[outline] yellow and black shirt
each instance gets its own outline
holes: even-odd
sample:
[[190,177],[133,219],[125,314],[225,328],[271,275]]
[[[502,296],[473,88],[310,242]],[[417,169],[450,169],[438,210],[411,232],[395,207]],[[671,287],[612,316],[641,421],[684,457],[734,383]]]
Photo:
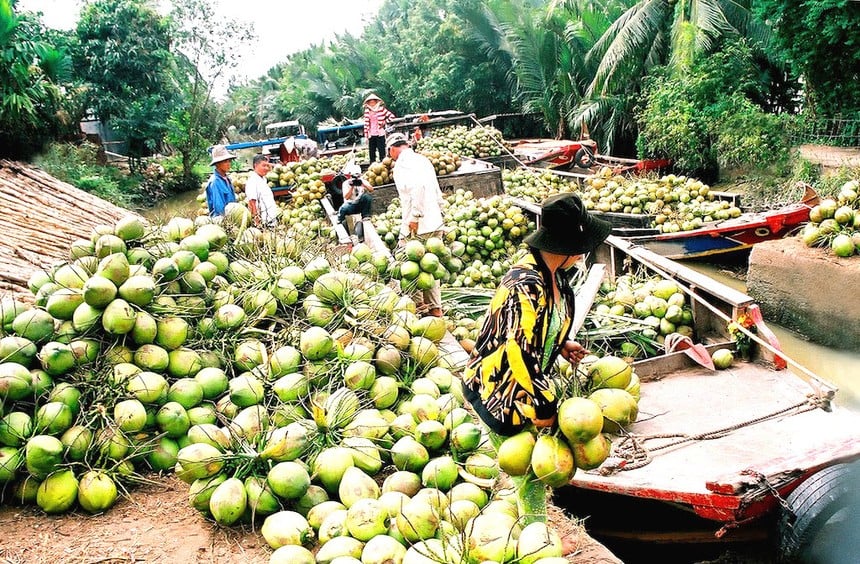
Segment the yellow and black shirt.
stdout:
[[559,307],[553,304],[549,271],[537,251],[533,251],[511,268],[503,278],[492,300],[474,349],[463,375],[464,394],[484,422],[496,433],[510,435],[517,433],[532,419],[546,419],[556,414],[556,399],[545,369],[554,363],[569,332],[574,312],[574,293],[568,281],[561,272],[555,273],[562,298]]

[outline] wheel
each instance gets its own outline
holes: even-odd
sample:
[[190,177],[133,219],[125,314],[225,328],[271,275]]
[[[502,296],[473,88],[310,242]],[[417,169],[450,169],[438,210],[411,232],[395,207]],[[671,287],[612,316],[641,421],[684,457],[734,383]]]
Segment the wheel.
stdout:
[[824,561],[834,564],[851,561],[858,549],[858,540],[852,532],[860,515],[860,495],[857,491],[857,484],[860,479],[860,462],[833,465],[818,472],[799,485],[786,499],[786,505],[780,514],[778,535],[781,559],[786,562],[813,562]]
[[583,146],[576,152],[574,157],[574,161],[577,166],[581,168],[589,168],[595,164],[594,156],[593,152],[590,148]]

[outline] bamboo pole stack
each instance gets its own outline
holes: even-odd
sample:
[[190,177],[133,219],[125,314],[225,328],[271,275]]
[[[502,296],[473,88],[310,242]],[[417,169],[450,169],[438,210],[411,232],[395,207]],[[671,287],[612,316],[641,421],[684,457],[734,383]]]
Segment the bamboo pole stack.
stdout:
[[118,219],[133,213],[59,180],[39,169],[20,162],[0,160],[0,242],[0,295],[12,295],[19,298],[32,299],[26,283],[35,271],[47,269],[57,263],[68,260],[70,245],[76,239],[89,238],[95,225],[114,224]]

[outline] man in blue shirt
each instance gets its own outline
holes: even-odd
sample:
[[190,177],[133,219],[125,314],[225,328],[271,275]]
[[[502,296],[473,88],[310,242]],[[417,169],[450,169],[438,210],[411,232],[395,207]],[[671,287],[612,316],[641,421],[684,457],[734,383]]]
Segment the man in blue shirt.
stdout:
[[208,209],[211,216],[222,216],[227,203],[236,202],[235,191],[228,175],[232,160],[237,157],[228,151],[223,145],[215,145],[212,151],[212,159],[210,165],[214,167],[214,171],[206,187],[206,197]]

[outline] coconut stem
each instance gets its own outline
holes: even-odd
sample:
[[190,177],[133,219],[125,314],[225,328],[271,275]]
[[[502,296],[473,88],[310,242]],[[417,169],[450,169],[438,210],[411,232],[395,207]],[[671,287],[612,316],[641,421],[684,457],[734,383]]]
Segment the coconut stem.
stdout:
[[[547,516],[547,486],[535,477],[531,471],[523,476],[511,477],[516,488],[518,512],[524,526],[534,522],[546,522]],[[501,444],[507,437],[489,431],[489,437],[497,453]]]

